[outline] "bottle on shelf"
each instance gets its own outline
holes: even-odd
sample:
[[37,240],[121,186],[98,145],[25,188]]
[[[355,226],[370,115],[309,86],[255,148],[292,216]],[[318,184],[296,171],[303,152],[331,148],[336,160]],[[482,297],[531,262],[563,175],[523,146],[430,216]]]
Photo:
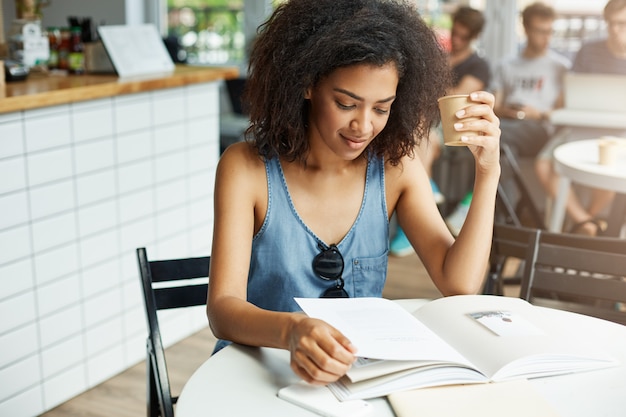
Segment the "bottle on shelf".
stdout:
[[59,65],[59,56],[60,36],[60,32],[59,28],[55,27],[48,27],[47,30],[49,45],[49,50],[48,69],[53,70],[58,69]]
[[70,50],[69,57],[69,71],[74,74],[83,74],[85,71],[84,49],[84,45],[82,39],[82,32],[80,27],[72,27],[71,30]]
[[69,70],[69,56],[71,44],[70,35],[70,31],[68,27],[64,27],[60,29],[60,41],[58,51],[58,69],[63,70]]

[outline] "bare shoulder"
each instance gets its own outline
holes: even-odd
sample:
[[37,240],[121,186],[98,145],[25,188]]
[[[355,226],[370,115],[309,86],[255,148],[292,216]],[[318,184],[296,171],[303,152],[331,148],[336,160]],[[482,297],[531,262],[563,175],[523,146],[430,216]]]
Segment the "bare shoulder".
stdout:
[[259,170],[264,171],[265,170],[263,161],[253,146],[246,142],[239,142],[228,147],[224,152],[221,157],[218,165],[220,170],[232,171],[249,174]]

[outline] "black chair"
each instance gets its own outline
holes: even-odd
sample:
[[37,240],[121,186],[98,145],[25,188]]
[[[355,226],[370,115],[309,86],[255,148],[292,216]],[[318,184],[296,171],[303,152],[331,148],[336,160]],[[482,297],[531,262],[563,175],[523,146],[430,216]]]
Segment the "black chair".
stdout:
[[[149,261],[144,247],[136,250],[149,333],[146,342],[147,404],[147,417],[174,417],[174,405],[178,399],[171,394],[164,349],[162,341],[157,312],[159,310],[205,305],[207,297],[210,257]],[[194,278],[207,278],[200,283],[195,280],[187,281]]]
[[532,303],[567,310],[601,318],[626,325],[626,240],[614,238],[606,238],[542,232],[535,248],[527,254],[526,265],[522,281],[520,297]]
[[525,226],[538,228],[543,230],[547,229],[545,222],[541,213],[534,201],[530,190],[524,178],[524,174],[517,161],[515,154],[507,144],[501,143],[501,159],[503,174],[499,183],[498,188],[496,202],[496,217],[502,222],[519,226]]
[[521,283],[521,272],[512,277],[505,277],[502,275],[506,261],[512,258],[518,259],[521,263],[526,259],[528,251],[532,251],[537,244],[541,231],[539,229],[507,224],[497,223],[494,226],[491,250],[489,264],[489,269],[483,289],[483,294],[487,294],[504,295],[504,285],[509,284],[513,285]]

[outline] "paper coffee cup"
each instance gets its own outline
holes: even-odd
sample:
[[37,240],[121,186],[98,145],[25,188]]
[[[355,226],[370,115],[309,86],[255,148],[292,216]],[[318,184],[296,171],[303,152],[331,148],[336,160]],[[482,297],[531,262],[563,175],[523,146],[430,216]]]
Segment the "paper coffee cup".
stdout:
[[604,137],[599,140],[598,144],[598,148],[599,164],[607,166],[615,165],[617,161],[617,157],[620,145],[619,139],[608,137]]
[[[460,140],[461,136],[478,136],[480,132],[472,131],[466,131],[460,132],[455,130],[454,124],[461,120],[454,114],[458,111],[471,105],[472,103],[469,99],[469,95],[450,95],[438,98],[438,103],[441,117],[441,121],[444,139],[444,144],[450,146],[464,146],[468,145]],[[479,120],[475,117],[471,117],[469,118],[464,118],[463,121]]]

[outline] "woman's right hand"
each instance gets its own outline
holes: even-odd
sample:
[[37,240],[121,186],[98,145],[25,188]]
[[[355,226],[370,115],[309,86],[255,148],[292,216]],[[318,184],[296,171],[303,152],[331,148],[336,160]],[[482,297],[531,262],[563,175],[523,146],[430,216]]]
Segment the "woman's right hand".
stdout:
[[288,348],[291,356],[290,365],[293,371],[306,382],[317,385],[325,385],[335,381],[347,373],[356,358],[356,349],[347,338],[336,329],[323,321],[307,317],[303,317],[297,321],[288,334]]

